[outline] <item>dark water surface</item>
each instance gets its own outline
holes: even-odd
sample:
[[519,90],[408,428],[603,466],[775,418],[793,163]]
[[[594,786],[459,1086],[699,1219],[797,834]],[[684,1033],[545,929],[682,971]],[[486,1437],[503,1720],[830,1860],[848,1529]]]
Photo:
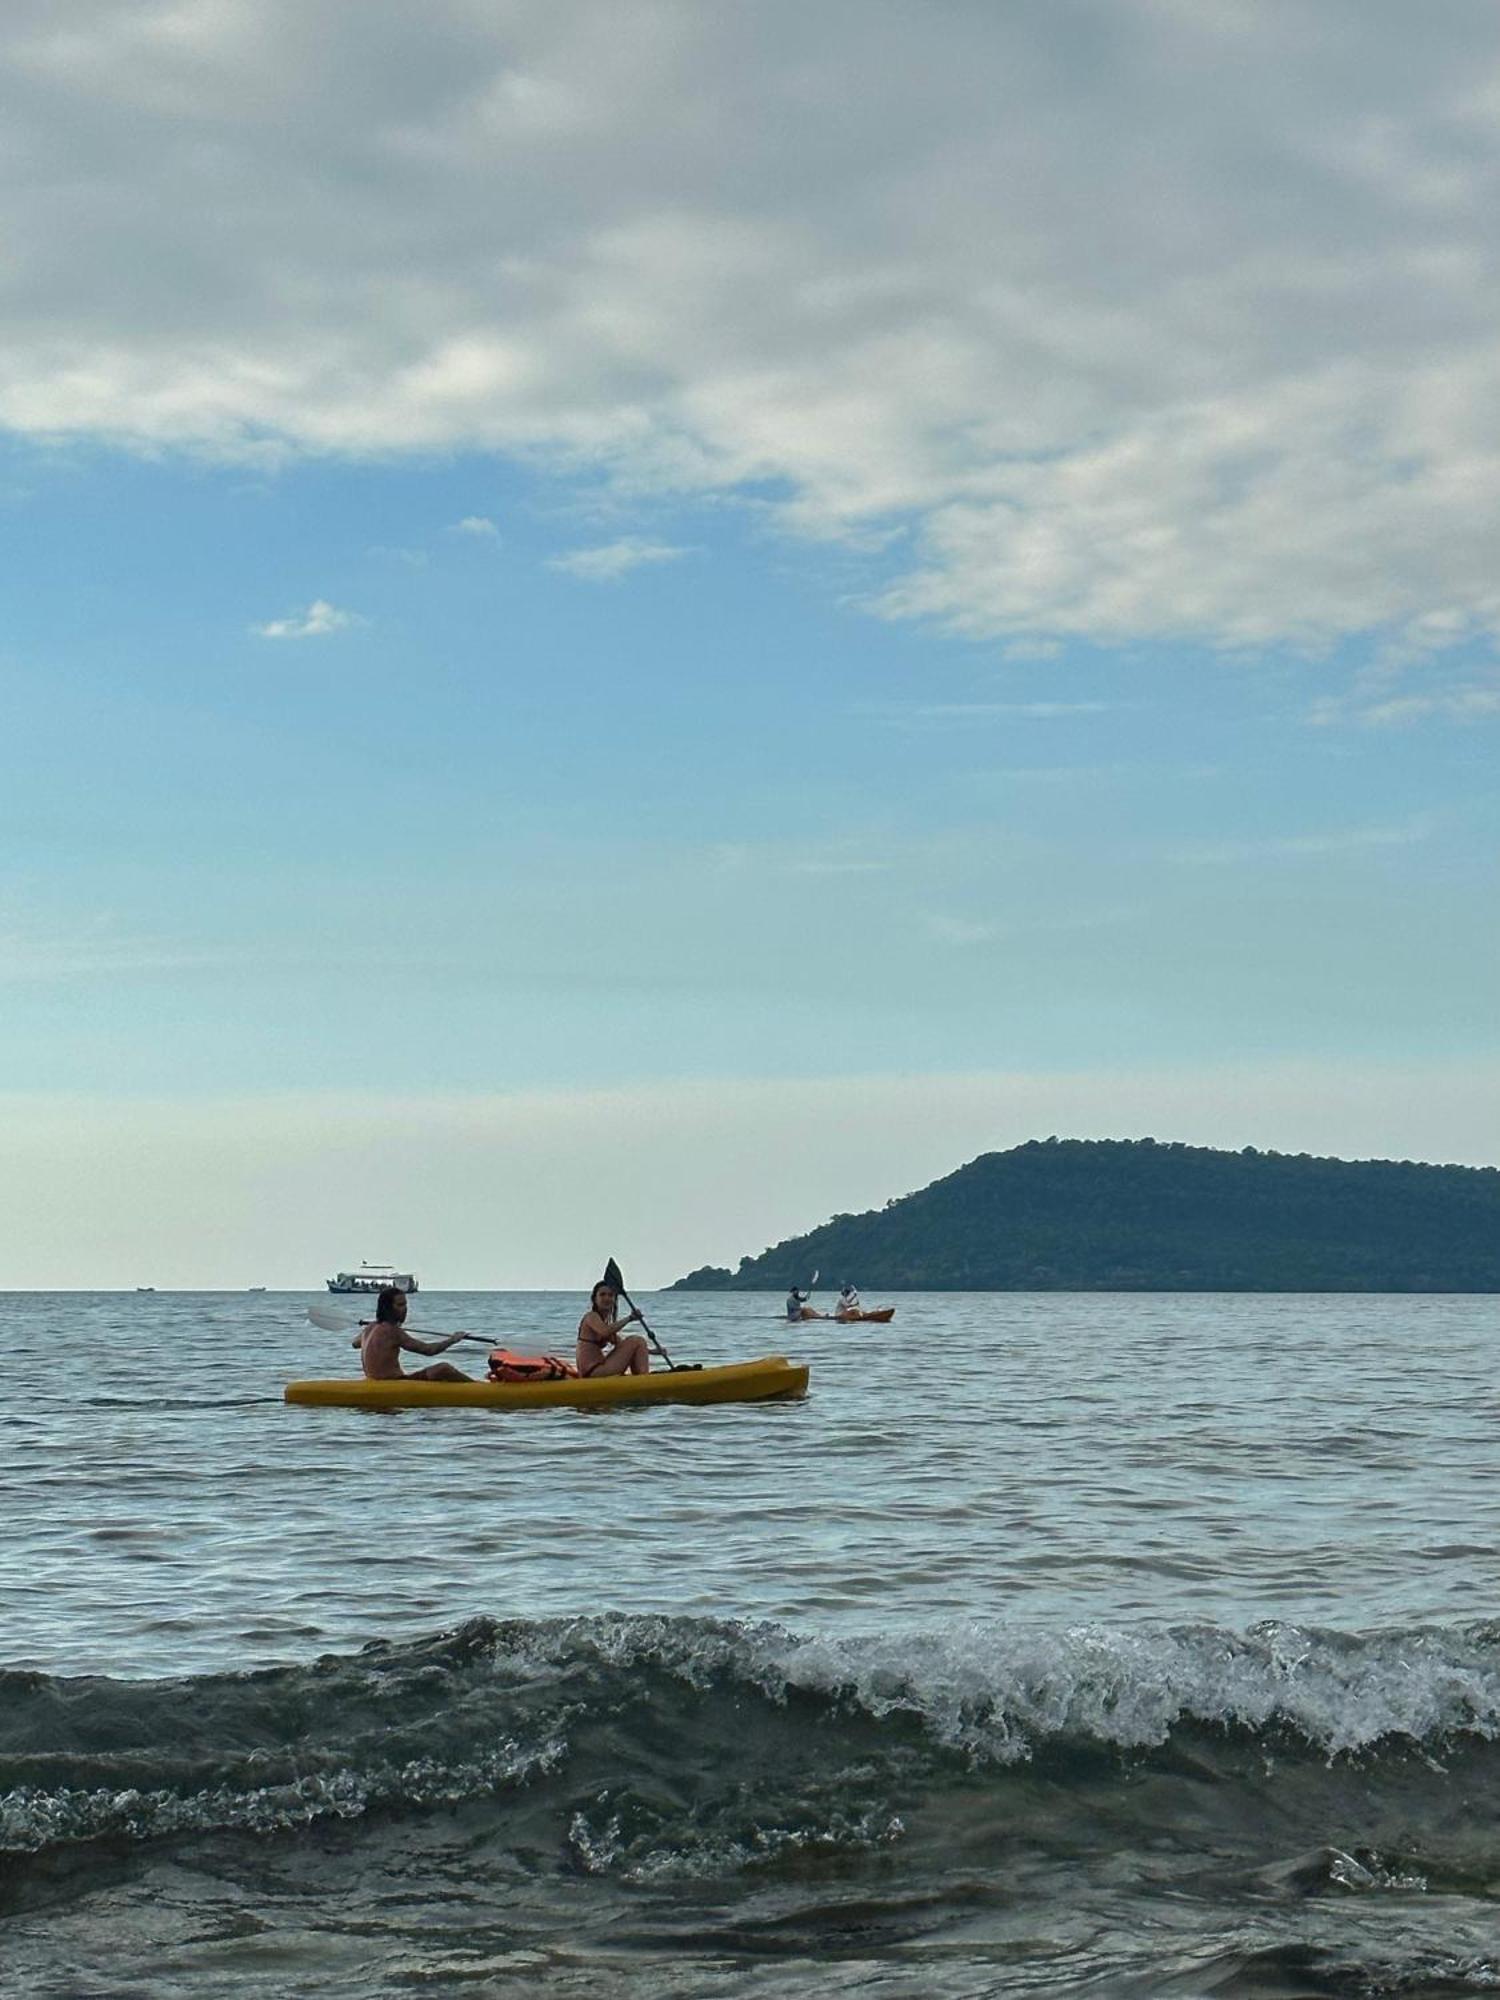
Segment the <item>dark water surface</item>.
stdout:
[[[1500,1988],[1500,1302],[1483,1298],[904,1296],[892,1329],[783,1328],[768,1296],[668,1296],[647,1309],[678,1358],[715,1362],[786,1349],[814,1365],[803,1404],[614,1414],[363,1413],[283,1407],[284,1379],[346,1370],[348,1345],[305,1324],[301,1297],[149,1294],[14,1300],[0,1491],[0,1988],[31,1995],[472,1994],[1473,1994]],[[416,1319],[555,1346],[582,1302],[540,1295],[422,1296]]]

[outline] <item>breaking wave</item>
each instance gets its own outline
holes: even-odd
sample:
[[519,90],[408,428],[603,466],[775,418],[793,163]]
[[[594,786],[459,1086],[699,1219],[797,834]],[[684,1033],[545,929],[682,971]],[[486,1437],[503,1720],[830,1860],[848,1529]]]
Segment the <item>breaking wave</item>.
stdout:
[[[830,1637],[735,1621],[614,1615],[539,1621],[477,1620],[413,1643],[383,1643],[302,1665],[184,1680],[132,1681],[0,1672],[0,1850],[14,1858],[59,1855],[94,1842],[148,1845],[203,1834],[295,1838],[303,1829],[463,1810],[483,1812],[494,1837],[554,1845],[577,1872],[639,1881],[723,1872],[900,1843],[951,1794],[1042,1840],[1108,1806],[1115,1818],[1164,1810],[1143,1775],[1166,1787],[1212,1780],[1214,1812],[1227,1830],[1252,1819],[1274,1774],[1280,1810],[1304,1817],[1309,1842],[1326,1841],[1331,1800],[1357,1781],[1369,1801],[1397,1787],[1405,1825],[1421,1828],[1425,1795],[1436,1826],[1450,1777],[1470,1763],[1492,1784],[1500,1717],[1500,1626],[1356,1634],[1295,1627],[1029,1630],[991,1622],[894,1635]],[[1409,1879],[1401,1863],[1329,1849],[1328,1878],[1348,1886]]]

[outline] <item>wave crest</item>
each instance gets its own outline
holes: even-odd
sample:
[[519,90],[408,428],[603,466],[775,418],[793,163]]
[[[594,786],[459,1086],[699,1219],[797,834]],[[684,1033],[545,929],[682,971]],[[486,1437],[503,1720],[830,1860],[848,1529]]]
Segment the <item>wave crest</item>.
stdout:
[[1362,1752],[1395,1738],[1439,1745],[1458,1733],[1493,1740],[1500,1732],[1500,1635],[1492,1625],[1363,1636],[1266,1623],[1240,1635],[1209,1626],[1129,1631],[1096,1626],[1037,1632],[978,1621],[923,1633],[849,1637],[796,1634],[776,1625],[643,1617],[593,1618],[539,1623],[518,1644],[541,1661],[591,1654],[623,1673],[655,1668],[699,1689],[737,1680],[776,1702],[811,1694],[877,1719],[910,1716],[945,1747],[1006,1764],[1027,1756],[1048,1740],[1077,1739],[1123,1749],[1158,1747],[1184,1722],[1258,1732],[1290,1731],[1328,1755]]
[[1023,1761],[1063,1790],[1110,1782],[1122,1759],[1220,1759],[1214,1775],[1246,1784],[1271,1753],[1306,1766],[1471,1756],[1500,1735],[1500,1633],[1492,1626],[1354,1635],[1269,1624],[1238,1634],[1213,1628],[1033,1630],[991,1620],[908,1634],[832,1636],[722,1620],[611,1615],[535,1621],[476,1621],[411,1643],[382,1643],[306,1665],[180,1681],[59,1680],[33,1673],[0,1674],[0,1850],[26,1855],[106,1838],[145,1843],[205,1832],[290,1836],[315,1822],[443,1810],[486,1798],[511,1815],[537,1801],[577,1871],[650,1878],[678,1870],[743,1868],[821,1849],[871,1848],[905,1836],[907,1801],[948,1787],[999,1784]]

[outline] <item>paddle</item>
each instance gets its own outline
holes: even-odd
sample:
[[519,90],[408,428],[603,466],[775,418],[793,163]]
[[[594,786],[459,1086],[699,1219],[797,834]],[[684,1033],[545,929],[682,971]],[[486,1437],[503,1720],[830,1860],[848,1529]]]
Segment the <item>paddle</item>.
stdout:
[[798,1299],[801,1318],[827,1318],[825,1314],[808,1311],[807,1303],[810,1299],[816,1286],[820,1274],[819,1270],[815,1269],[805,1289],[791,1286],[791,1294]]
[[[324,1307],[312,1306],[307,1309],[307,1319],[324,1330],[332,1332],[347,1332],[359,1329],[368,1323]],[[477,1342],[493,1347],[494,1341],[488,1336],[466,1333],[457,1335],[458,1340]],[[406,1327],[406,1331],[432,1338],[449,1338],[447,1334],[436,1330]]]
[[639,1311],[626,1289],[618,1264],[612,1257],[607,1262],[602,1282],[615,1290],[637,1316],[637,1320],[653,1349],[667,1365],[668,1370],[674,1372],[687,1372],[695,1368],[701,1368],[701,1364],[684,1364],[680,1366],[673,1361]]

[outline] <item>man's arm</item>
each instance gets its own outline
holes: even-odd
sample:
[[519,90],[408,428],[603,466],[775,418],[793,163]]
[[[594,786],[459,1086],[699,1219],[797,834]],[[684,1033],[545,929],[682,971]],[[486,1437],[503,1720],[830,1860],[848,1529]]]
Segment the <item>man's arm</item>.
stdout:
[[442,1354],[466,1336],[462,1331],[430,1341],[422,1339],[403,1330],[400,1336],[400,1345],[404,1350],[430,1357]]

